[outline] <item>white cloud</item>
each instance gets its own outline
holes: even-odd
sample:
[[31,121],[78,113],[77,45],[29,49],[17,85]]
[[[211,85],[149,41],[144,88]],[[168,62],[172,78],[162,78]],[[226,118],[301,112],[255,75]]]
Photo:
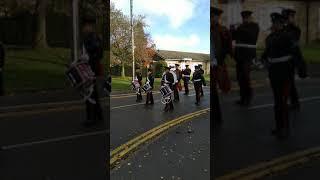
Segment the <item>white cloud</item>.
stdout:
[[209,51],[208,50],[200,49],[198,48],[201,48],[201,41],[198,35],[196,34],[192,34],[188,36],[175,36],[168,34],[164,34],[166,35],[154,35],[153,38],[155,43],[157,47],[157,49],[168,50],[183,51],[194,52],[205,53],[209,53]]
[[[178,28],[181,26],[193,17],[196,5],[195,0],[133,0],[133,10],[134,14],[139,14],[148,16],[145,18],[150,19],[154,17],[167,17],[172,28]],[[115,5],[117,9],[121,9],[125,14],[129,15],[130,11],[130,0],[111,0]]]

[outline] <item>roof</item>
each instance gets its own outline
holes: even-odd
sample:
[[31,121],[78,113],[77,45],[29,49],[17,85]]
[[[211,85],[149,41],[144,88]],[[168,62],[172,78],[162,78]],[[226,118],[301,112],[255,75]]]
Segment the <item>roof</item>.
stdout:
[[187,59],[191,58],[192,60],[205,61],[210,61],[210,56],[209,54],[199,53],[187,52],[177,51],[159,50],[157,51],[157,55],[164,59],[181,59],[181,60],[186,58]]

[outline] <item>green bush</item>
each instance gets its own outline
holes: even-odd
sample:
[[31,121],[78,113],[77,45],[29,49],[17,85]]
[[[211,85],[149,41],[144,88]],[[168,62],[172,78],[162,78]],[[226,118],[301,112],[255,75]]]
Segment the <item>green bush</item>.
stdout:
[[155,62],[154,65],[154,71],[155,71],[154,73],[156,78],[158,78],[162,77],[163,71],[164,73],[165,68],[167,65],[168,64],[164,61],[157,61],[159,62]]

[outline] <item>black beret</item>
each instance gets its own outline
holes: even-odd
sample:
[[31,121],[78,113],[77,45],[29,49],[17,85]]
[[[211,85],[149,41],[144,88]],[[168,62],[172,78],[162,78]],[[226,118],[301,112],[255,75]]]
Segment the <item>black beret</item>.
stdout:
[[243,18],[250,17],[251,16],[253,12],[251,11],[250,11],[246,10],[248,11],[243,11],[242,10],[241,15]]
[[202,64],[198,64],[199,67],[202,67]]
[[270,15],[272,23],[284,23],[284,17],[279,13],[274,12],[276,13],[271,13],[271,15]]
[[210,10],[210,12],[214,14],[215,15],[216,15],[220,16],[223,12],[224,11],[215,7],[211,7]]
[[152,69],[150,68],[148,68],[148,72],[152,72]]
[[167,66],[165,68],[166,70],[170,70],[171,68]]
[[84,17],[83,15],[82,21],[83,23],[87,23],[94,24],[96,23],[96,16],[92,15],[85,15]]
[[199,69],[199,66],[195,66],[195,69]]
[[179,64],[175,64],[175,66],[181,66]]
[[190,65],[185,65],[187,67]]
[[288,18],[290,16],[294,16],[296,13],[296,11],[292,9],[283,9],[282,12],[282,16],[283,14],[284,18]]

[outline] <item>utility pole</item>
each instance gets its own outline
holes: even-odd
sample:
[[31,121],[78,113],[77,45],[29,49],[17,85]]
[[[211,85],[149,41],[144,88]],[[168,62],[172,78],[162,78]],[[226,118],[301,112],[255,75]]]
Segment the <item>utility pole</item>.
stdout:
[[134,80],[135,76],[135,63],[134,48],[135,50],[134,41],[134,35],[133,20],[133,0],[130,0],[130,10],[131,26],[131,35],[132,51],[132,80]]

